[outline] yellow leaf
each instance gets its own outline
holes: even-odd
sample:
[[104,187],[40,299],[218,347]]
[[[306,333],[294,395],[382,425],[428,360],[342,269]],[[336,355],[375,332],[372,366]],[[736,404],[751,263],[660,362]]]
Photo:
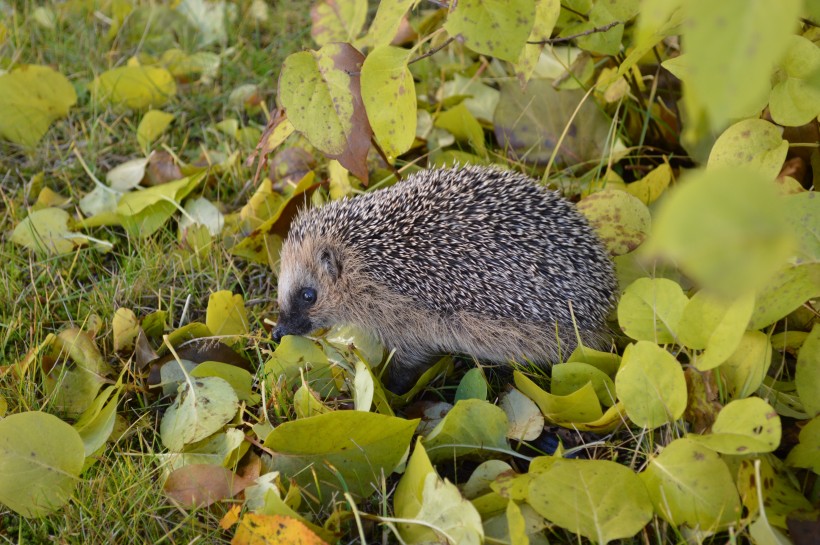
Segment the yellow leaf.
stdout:
[[150,107],[162,107],[176,92],[176,84],[170,72],[164,68],[152,66],[126,66],[113,69],[105,72],[95,79],[92,85],[92,92],[96,100],[117,107],[129,109],[142,109]]

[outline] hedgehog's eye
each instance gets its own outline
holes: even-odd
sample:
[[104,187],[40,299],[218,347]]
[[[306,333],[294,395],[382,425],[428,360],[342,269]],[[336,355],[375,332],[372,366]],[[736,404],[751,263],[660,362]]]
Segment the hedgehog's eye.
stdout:
[[300,295],[301,299],[307,303],[311,304],[315,303],[317,296],[316,289],[308,287],[302,289]]

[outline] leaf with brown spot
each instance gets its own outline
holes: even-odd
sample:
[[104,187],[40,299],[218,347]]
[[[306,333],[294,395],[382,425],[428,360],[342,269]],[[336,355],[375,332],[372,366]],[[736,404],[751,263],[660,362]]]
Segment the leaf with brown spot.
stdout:
[[305,51],[293,54],[286,59],[281,71],[278,87],[280,101],[294,127],[300,132],[317,148],[330,158],[336,159],[347,169],[366,183],[368,176],[366,160],[373,133],[362,101],[359,76],[365,57],[350,44],[342,43],[329,43],[317,51]]

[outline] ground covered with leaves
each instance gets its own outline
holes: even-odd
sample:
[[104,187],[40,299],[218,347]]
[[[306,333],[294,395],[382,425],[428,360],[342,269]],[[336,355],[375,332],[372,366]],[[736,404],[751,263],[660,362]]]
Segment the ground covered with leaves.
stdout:
[[[820,173],[820,12],[813,2],[536,0],[439,2],[324,0],[315,3],[187,0],[167,5],[125,0],[73,0],[55,4],[0,3],[0,432],[0,543],[362,543],[735,542],[807,545],[820,533],[820,325],[820,204],[814,192]],[[611,350],[580,347],[546,370],[518,362],[507,372],[456,354],[440,359],[407,394],[395,395],[381,384],[391,354],[365,333],[346,326],[272,342],[279,250],[297,209],[380,189],[421,168],[456,164],[494,165],[527,173],[577,204],[614,257],[621,294],[610,318]]]

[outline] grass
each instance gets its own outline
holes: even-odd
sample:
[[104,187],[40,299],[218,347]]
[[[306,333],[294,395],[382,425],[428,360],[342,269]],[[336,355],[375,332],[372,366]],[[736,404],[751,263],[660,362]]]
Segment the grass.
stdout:
[[[98,228],[91,235],[115,243],[112,252],[102,253],[89,247],[61,257],[40,257],[10,242],[9,235],[36,199],[40,186],[46,186],[77,203],[93,186],[72,150],[76,149],[98,178],[125,160],[141,156],[134,132],[141,115],[101,109],[90,100],[88,87],[95,76],[135,55],[162,54],[163,48],[152,49],[149,42],[133,42],[133,35],[151,35],[135,16],[115,40],[107,38],[109,3],[104,1],[90,10],[84,2],[45,4],[22,2],[0,6],[7,31],[5,43],[0,40],[0,67],[8,69],[22,63],[49,65],[69,78],[80,99],[67,118],[54,124],[34,151],[23,150],[5,141],[0,142],[0,233],[0,327],[0,369],[13,365],[51,334],[67,327],[82,327],[98,316],[101,328],[96,339],[104,354],[111,354],[111,322],[117,307],[129,307],[140,317],[160,309],[169,311],[169,323],[178,327],[187,304],[186,323],[203,318],[209,294],[225,288],[256,302],[253,315],[260,319],[271,312],[270,269],[234,259],[219,242],[196,257],[180,243],[174,226],[146,239],[127,238],[120,228]],[[71,502],[57,513],[38,519],[26,519],[0,505],[0,543],[228,543],[230,534],[219,529],[220,510],[189,512],[172,506],[162,494],[162,468],[157,455],[161,450],[151,419],[153,412],[144,409],[119,411],[130,415],[129,432],[114,444],[108,444],[97,463],[84,474]],[[309,40],[307,12],[301,2],[288,0],[268,10],[268,22],[255,22],[246,15],[252,3],[239,1],[237,22],[228,26],[230,50],[216,46],[208,49],[221,55],[222,71],[212,85],[191,84],[180,86],[177,98],[163,109],[177,118],[161,143],[191,162],[205,149],[228,151],[233,144],[212,128],[216,122],[239,114],[228,106],[228,94],[240,84],[256,84],[266,102],[271,103],[278,68],[288,54],[301,48]],[[27,410],[48,410],[40,373],[32,366],[21,381],[11,372],[0,377],[0,395],[8,405],[7,414]],[[228,202],[244,187],[254,171],[238,167],[223,174],[205,190],[210,199]],[[172,33],[154,29],[161,47],[184,47]],[[241,116],[244,123],[265,125],[263,114]],[[54,15],[54,29],[37,23],[47,13]],[[42,184],[30,183],[42,175]]]

